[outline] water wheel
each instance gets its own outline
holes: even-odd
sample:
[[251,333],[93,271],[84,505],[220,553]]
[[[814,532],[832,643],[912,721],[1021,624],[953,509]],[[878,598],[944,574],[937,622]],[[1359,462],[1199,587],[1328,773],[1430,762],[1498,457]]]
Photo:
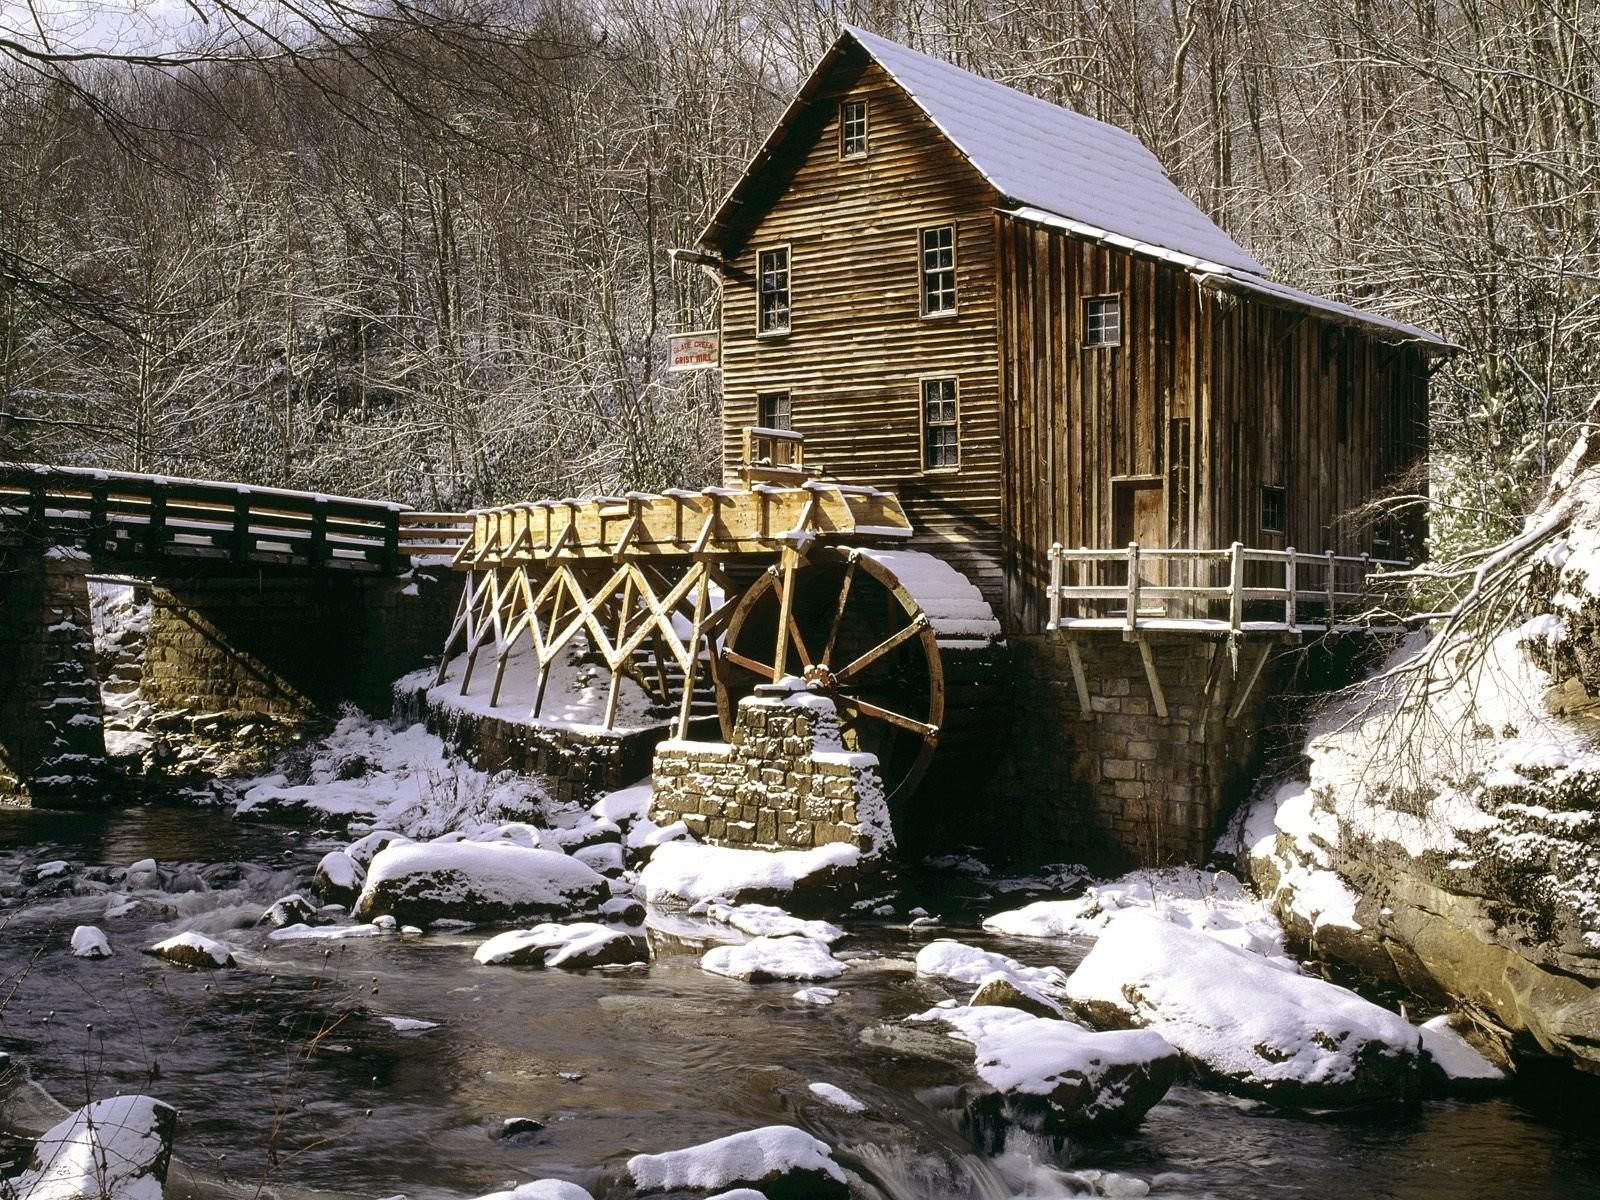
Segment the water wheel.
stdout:
[[834,700],[845,747],[877,755],[891,809],[915,791],[945,737],[952,653],[993,644],[1000,628],[976,589],[949,566],[928,555],[903,551],[883,552],[827,547],[814,549],[789,572],[780,564],[763,572],[744,591],[731,616],[723,641],[718,704],[724,738],[731,738],[738,702],[758,685],[783,676],[798,676],[810,689]]

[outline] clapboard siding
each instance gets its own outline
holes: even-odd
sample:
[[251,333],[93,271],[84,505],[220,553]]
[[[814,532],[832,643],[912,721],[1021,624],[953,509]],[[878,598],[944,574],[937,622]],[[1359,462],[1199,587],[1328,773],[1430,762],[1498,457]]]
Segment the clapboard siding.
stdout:
[[[1001,593],[999,396],[996,357],[994,192],[884,72],[857,50],[826,81],[786,145],[791,161],[775,165],[771,198],[727,250],[721,303],[725,471],[731,482],[740,465],[742,427],[756,423],[759,392],[789,390],[793,426],[806,436],[806,461],[820,463],[830,477],[896,492],[919,534],[917,546],[943,555],[999,601]],[[944,374],[959,379],[960,467],[954,471],[923,471],[919,381]],[[924,319],[920,313],[919,230],[944,223],[956,226],[957,315]],[[755,279],[758,251],[781,243],[790,246],[792,332],[780,337],[757,336]],[[838,105],[845,97],[869,101],[869,156],[863,160],[838,159]]]
[[[1052,228],[1002,215],[998,218],[999,354],[1005,464],[1002,498],[1008,623],[1015,632],[1042,628],[1050,543],[1095,547],[1117,546],[1112,500],[1117,477],[1159,477],[1168,518],[1168,544],[1220,549],[1237,540],[1259,547],[1359,553],[1375,551],[1373,529],[1347,519],[1353,510],[1394,483],[1426,450],[1427,364],[1422,350],[1250,297],[1216,291],[1177,266],[1103,246]],[[1084,299],[1112,292],[1122,297],[1123,338],[1118,347],[1083,347]],[[1189,503],[1178,506],[1170,458],[1175,419],[1189,421]],[[1262,485],[1285,488],[1286,526],[1282,534],[1262,530]],[[1420,547],[1420,524],[1400,530],[1413,552]]]

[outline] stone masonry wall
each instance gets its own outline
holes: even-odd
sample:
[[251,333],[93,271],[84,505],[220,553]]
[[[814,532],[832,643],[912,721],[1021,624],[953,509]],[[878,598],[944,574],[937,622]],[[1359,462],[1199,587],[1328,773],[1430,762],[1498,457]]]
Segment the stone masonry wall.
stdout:
[[102,800],[106,766],[101,704],[95,667],[86,562],[67,551],[42,556],[36,551],[0,557],[0,804],[40,805]]
[[804,691],[769,684],[741,703],[732,742],[663,741],[655,753],[650,818],[663,826],[681,820],[697,838],[717,845],[768,850],[801,849],[834,843],[850,843],[867,855],[887,850],[893,841],[875,757],[842,750],[835,712],[831,701]]
[[1204,861],[1220,821],[1255,762],[1259,746],[1258,727],[1264,700],[1273,694],[1274,664],[1270,662],[1237,721],[1226,719],[1260,644],[1248,641],[1240,648],[1239,679],[1226,661],[1221,665],[1209,704],[1205,694],[1216,641],[1190,634],[1148,635],[1169,712],[1165,719],[1157,716],[1137,645],[1110,631],[1077,636],[1089,689],[1092,715],[1080,712],[1066,641],[1059,637],[1019,638],[1013,646],[1018,699],[1013,728],[989,795],[988,811],[1002,813],[1008,841],[1056,845],[1078,858],[1145,865]]

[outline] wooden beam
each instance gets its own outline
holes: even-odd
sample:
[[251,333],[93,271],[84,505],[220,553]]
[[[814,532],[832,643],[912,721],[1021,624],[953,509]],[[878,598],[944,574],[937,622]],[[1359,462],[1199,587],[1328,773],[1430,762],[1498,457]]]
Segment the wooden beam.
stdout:
[[1264,668],[1273,644],[1269,641],[1263,643],[1251,670],[1228,715],[1228,720],[1231,724],[1239,718]]
[[1163,719],[1167,718],[1168,711],[1163,689],[1160,682],[1159,675],[1149,643],[1145,637],[1137,636],[1136,641],[1157,715]]
[[1075,638],[1068,637],[1066,644],[1067,652],[1073,676],[1077,700],[1081,714],[1086,718],[1092,719],[1093,713],[1086,674],[1080,648]]

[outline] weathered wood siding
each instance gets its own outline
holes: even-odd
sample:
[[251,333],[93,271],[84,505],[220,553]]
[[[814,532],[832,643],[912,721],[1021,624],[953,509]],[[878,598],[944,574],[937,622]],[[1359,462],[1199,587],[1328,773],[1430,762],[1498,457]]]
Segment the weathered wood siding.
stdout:
[[[789,390],[793,427],[806,436],[806,461],[820,463],[830,476],[895,492],[919,532],[918,547],[940,554],[984,588],[997,607],[1002,593],[1000,522],[1001,493],[995,298],[995,193],[884,72],[859,54],[834,73],[786,143],[786,163],[775,166],[765,207],[728,254],[731,268],[722,290],[722,362],[725,470],[731,481],[741,461],[740,429],[757,421],[757,395],[768,391]],[[920,380],[951,375],[959,380],[960,465],[956,470],[923,470]],[[940,224],[955,224],[958,310],[954,316],[921,316],[918,231]],[[777,337],[757,335],[755,275],[759,250],[786,243],[790,248],[792,331]],[[838,107],[846,97],[869,101],[869,155],[861,160],[839,160]]]
[[[1112,511],[1115,479],[1146,477],[1164,489],[1168,546],[1225,547],[1236,539],[1256,547],[1361,553],[1373,550],[1371,533],[1340,519],[1393,481],[1426,450],[1427,377],[1423,353],[1312,316],[1203,287],[1181,268],[1103,246],[1030,222],[1003,216],[998,218],[999,331],[1004,450],[1004,516],[1008,625],[1016,632],[1042,629],[1050,543],[1108,548],[1119,544]],[[1084,299],[1120,293],[1123,330],[1119,347],[1083,347]],[[1281,535],[1261,529],[1262,485],[1284,487],[1286,528]],[[1419,532],[1414,521],[1408,531],[1415,551]]]

